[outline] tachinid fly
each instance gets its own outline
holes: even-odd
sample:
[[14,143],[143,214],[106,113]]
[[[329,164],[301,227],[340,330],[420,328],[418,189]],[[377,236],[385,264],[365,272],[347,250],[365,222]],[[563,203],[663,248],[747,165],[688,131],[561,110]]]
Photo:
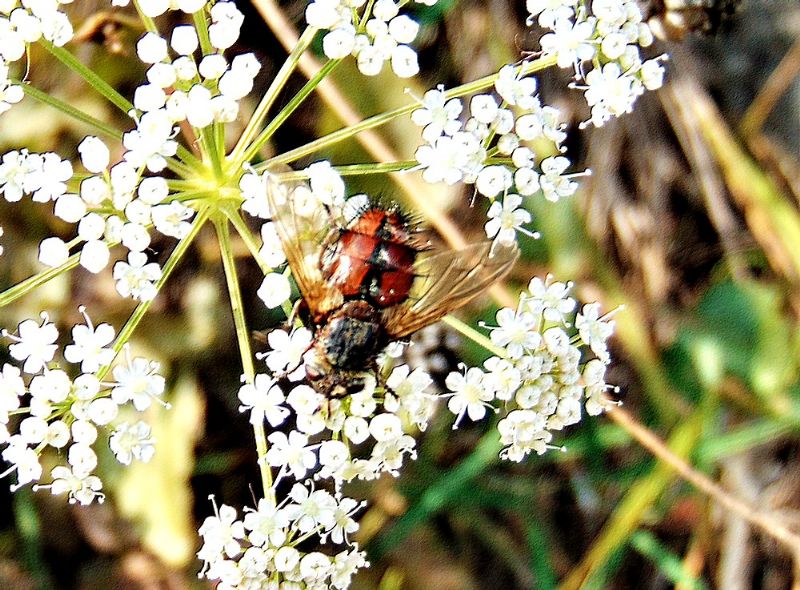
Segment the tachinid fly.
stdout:
[[346,221],[338,221],[327,208],[318,203],[308,187],[300,182],[280,182],[276,174],[268,185],[267,196],[269,208],[292,273],[303,297],[299,312],[311,325],[314,333],[311,347],[304,357],[308,381],[319,392],[330,397],[339,397],[363,389],[366,374],[376,371],[376,358],[388,343],[404,339],[468,302],[510,271],[518,255],[517,246],[503,247],[488,241],[477,243],[460,250],[432,249],[420,242],[412,225],[396,208],[387,208],[371,203],[345,215]]

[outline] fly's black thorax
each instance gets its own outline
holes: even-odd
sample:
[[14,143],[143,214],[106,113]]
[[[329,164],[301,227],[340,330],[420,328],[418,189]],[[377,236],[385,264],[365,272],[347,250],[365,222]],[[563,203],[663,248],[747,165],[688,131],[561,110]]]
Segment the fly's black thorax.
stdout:
[[346,303],[327,318],[325,325],[318,331],[315,347],[334,369],[352,371],[362,371],[369,370],[375,358],[386,343],[386,337],[381,325],[379,311],[365,301],[351,301]]

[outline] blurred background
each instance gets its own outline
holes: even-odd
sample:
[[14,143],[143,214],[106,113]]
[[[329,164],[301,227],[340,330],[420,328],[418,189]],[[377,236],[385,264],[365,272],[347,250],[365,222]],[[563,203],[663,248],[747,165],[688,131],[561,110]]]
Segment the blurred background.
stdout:
[[[576,171],[592,168],[578,195],[557,204],[529,201],[541,240],[522,238],[524,255],[507,283],[518,290],[534,275],[576,281],[576,298],[618,308],[609,379],[628,413],[657,434],[672,451],[737,497],[800,534],[800,353],[800,4],[790,0],[655,0],[642,5],[661,37],[648,52],[670,54],[666,87],[641,97],[634,112],[599,129],[577,130],[589,115],[580,93],[567,90],[569,71],[547,71],[539,78],[542,100],[559,108],[571,129],[567,146]],[[452,415],[442,413],[419,440],[419,458],[398,477],[354,485],[347,493],[370,501],[358,537],[373,565],[353,582],[353,589],[680,589],[800,589],[800,566],[787,549],[694,489],[633,440],[627,429],[606,417],[587,418],[554,441],[568,448],[516,464],[499,463],[491,424],[466,425],[452,432]],[[208,232],[178,270],[133,338],[135,350],[161,361],[173,409],[151,414],[158,445],[153,462],[121,470],[110,455],[99,459],[108,494],[105,504],[79,508],[41,492],[0,490],[0,589],[180,589],[212,587],[198,578],[196,527],[213,511],[207,496],[238,507],[254,504],[250,487],[259,482],[250,426],[238,409],[239,364],[217,245]],[[540,33],[527,28],[521,0],[441,0],[434,8],[419,7],[421,78],[410,83],[388,75],[365,79],[348,64],[336,70],[335,81],[365,117],[408,102],[407,86],[418,96],[440,82],[449,87],[486,75],[536,49]],[[109,273],[91,279],[80,267],[0,312],[0,323],[8,328],[46,308],[63,327],[79,321],[78,304],[87,305],[94,319],[120,327],[133,307],[117,296]],[[69,48],[119,88],[130,91],[142,80],[143,68],[133,67],[132,45],[142,32],[135,21],[87,0],[71,6],[79,35]],[[47,235],[72,236],[49,208],[26,202],[0,205],[5,253],[0,259],[0,289],[38,272],[37,242]],[[0,119],[0,149],[53,150],[69,156],[86,130],[28,98]],[[95,116],[115,121],[113,111],[34,48],[30,71],[31,82]],[[418,335],[413,358],[442,377],[461,359],[477,364],[485,355],[439,325]],[[313,101],[286,124],[272,147],[275,154],[342,126],[323,103]],[[286,55],[249,3],[238,1],[248,20],[236,53],[253,50],[263,63],[262,90]],[[483,215],[480,207],[466,208],[472,195],[432,186],[428,197],[454,213],[467,240],[481,239]],[[254,330],[277,324],[255,297],[261,276],[242,246],[240,270]],[[389,127],[387,138],[404,158],[412,156],[420,130],[405,119]],[[356,143],[316,156],[344,164],[371,161]],[[388,176],[350,184],[349,191],[397,192]],[[300,24],[306,3],[295,0],[281,4],[289,20]],[[463,317],[491,320],[494,309],[471,307]],[[168,253],[173,243],[163,237],[153,251]]]

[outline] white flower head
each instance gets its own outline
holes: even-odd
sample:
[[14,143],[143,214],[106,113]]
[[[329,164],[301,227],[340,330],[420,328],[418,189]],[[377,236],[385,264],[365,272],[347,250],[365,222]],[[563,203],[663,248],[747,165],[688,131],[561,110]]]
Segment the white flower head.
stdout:
[[110,153],[109,149],[102,140],[94,136],[86,136],[77,147],[83,165],[89,172],[98,173],[105,171],[108,167],[110,159]]
[[245,383],[240,389],[238,395],[242,405],[238,409],[242,412],[250,410],[250,423],[259,424],[266,420],[274,427],[283,423],[290,413],[283,405],[286,399],[283,393],[273,378],[264,374],[258,374],[252,383]]
[[65,263],[69,257],[69,250],[67,245],[64,241],[57,237],[53,236],[45,239],[40,243],[38,258],[41,263],[49,267],[56,267]]
[[534,351],[541,342],[540,336],[536,328],[536,319],[531,313],[525,312],[519,313],[511,308],[503,308],[497,312],[496,317],[499,326],[491,329],[490,336],[494,344],[505,348],[510,359],[518,359],[526,352]]
[[262,246],[259,251],[259,255],[266,264],[273,268],[277,267],[283,264],[286,260],[281,241],[274,222],[268,222],[263,224],[261,228]]
[[151,435],[151,429],[149,425],[141,420],[135,423],[124,422],[115,429],[109,440],[109,445],[116,458],[121,464],[128,465],[135,459],[144,462],[149,462],[155,452],[155,441]]
[[241,27],[244,21],[244,17],[233,1],[219,1],[214,4],[210,12],[212,21],[208,32],[212,46],[220,50],[226,49],[232,46],[238,39]]
[[284,468],[290,472],[294,479],[301,480],[309,470],[313,469],[317,464],[316,456],[313,450],[316,445],[308,445],[308,436],[293,429],[288,436],[282,432],[274,432],[268,436],[269,446],[266,456],[266,461],[270,466]]
[[460,99],[454,98],[447,100],[443,85],[426,92],[421,102],[423,107],[412,112],[411,119],[417,125],[423,127],[423,138],[429,143],[434,141],[441,135],[452,135],[462,128],[459,117],[463,109],[463,105]]
[[168,50],[167,41],[154,32],[147,32],[137,41],[137,54],[142,61],[147,64],[152,64],[163,61],[167,58]]
[[213,547],[218,551],[232,558],[238,556],[242,549],[240,541],[246,538],[246,532],[243,522],[239,520],[236,510],[232,506],[221,505],[216,516],[210,516],[205,519],[198,531],[203,538],[204,544]]
[[500,165],[491,165],[482,169],[478,175],[475,184],[476,188],[480,194],[490,198],[493,198],[506,191],[512,186],[513,180],[512,172],[507,167]]
[[119,261],[114,265],[113,276],[116,281],[117,291],[124,297],[130,297],[142,301],[147,301],[153,299],[157,293],[156,282],[161,278],[162,272],[158,264],[154,262],[148,264],[146,255],[142,252],[129,252],[128,261]]
[[449,391],[448,409],[457,416],[452,428],[456,429],[461,419],[467,414],[472,421],[480,420],[485,416],[488,403],[495,398],[494,392],[484,385],[484,373],[480,368],[472,367],[468,369],[462,365],[462,372],[451,372],[447,377],[445,383]]
[[165,389],[165,378],[157,374],[158,364],[141,357],[132,358],[128,358],[126,364],[116,366],[112,372],[116,382],[111,391],[111,398],[120,405],[130,401],[138,411],[143,411],[149,407],[153,400],[159,400]]
[[98,477],[76,468],[71,469],[62,465],[53,468],[51,472],[53,483],[46,486],[36,486],[36,489],[49,488],[53,495],[68,494],[69,502],[84,505],[91,504],[95,499],[102,504],[105,495],[101,493],[102,483]]
[[258,503],[257,510],[247,509],[243,522],[245,528],[248,532],[248,540],[256,546],[263,546],[270,545],[277,548],[283,545],[288,535],[289,520],[282,509],[277,508],[272,502],[262,498]]
[[506,195],[502,202],[496,201],[492,204],[487,213],[489,220],[485,226],[487,237],[495,239],[497,243],[506,246],[511,246],[516,240],[517,230],[530,234],[523,226],[531,221],[531,216],[529,212],[520,206],[522,202],[522,196],[513,193]]
[[305,328],[301,328],[289,333],[283,330],[273,330],[267,337],[268,343],[272,350],[265,355],[265,360],[268,367],[273,373],[291,372],[299,366],[305,353],[311,346],[313,335],[311,331]]
[[12,335],[4,331],[3,334],[14,341],[9,347],[9,352],[14,359],[24,361],[23,372],[31,374],[38,373],[53,357],[57,348],[55,342],[58,337],[58,331],[54,324],[50,322],[47,314],[41,313],[42,324],[32,320],[25,320],[18,325],[18,336]]
[[345,187],[343,179],[332,167],[329,161],[323,160],[312,164],[305,170],[308,175],[310,188],[314,196],[323,204],[339,206],[344,202],[345,191]]
[[114,350],[108,347],[114,339],[115,331],[111,325],[104,323],[94,327],[84,307],[82,306],[78,309],[86,321],[86,325],[76,325],[72,331],[73,343],[64,348],[64,358],[71,363],[81,363],[81,370],[86,373],[96,372],[101,366],[110,364],[116,354]]

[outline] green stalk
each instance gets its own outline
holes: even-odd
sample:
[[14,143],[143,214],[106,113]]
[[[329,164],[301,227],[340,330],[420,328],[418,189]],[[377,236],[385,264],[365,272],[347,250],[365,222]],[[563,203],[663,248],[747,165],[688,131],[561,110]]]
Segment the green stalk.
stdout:
[[[230,232],[227,218],[221,214],[214,217],[213,221],[218,239],[230,300],[244,376],[247,383],[253,383],[255,376],[255,368],[253,362],[253,355],[250,345],[250,333],[247,327],[244,315],[244,310],[230,237]],[[276,501],[272,487],[272,476],[270,468],[266,461],[266,456],[268,448],[263,421],[253,425],[259,467],[261,475],[264,497],[269,499],[274,507]]]
[[[282,163],[287,164],[327,148],[366,130],[378,127],[388,123],[398,118],[409,114],[421,106],[419,102],[415,101],[401,107],[367,118],[356,124],[339,130],[268,160],[267,165]],[[469,83],[458,86],[445,92],[447,99],[464,96],[487,89],[493,86],[498,78],[498,74],[493,74]],[[519,75],[524,76],[540,71],[555,64],[556,60],[554,56],[549,56],[526,62],[520,67]]]
[[181,161],[174,158],[165,158],[167,168],[176,175],[183,178],[191,178],[197,176],[197,170],[190,167]]
[[237,169],[241,167],[244,162],[251,160],[266,143],[283,123],[303,102],[308,96],[319,84],[330,73],[341,63],[341,59],[328,61],[300,90],[289,102],[270,122],[262,132],[247,149],[241,158],[232,160],[232,168]]
[[224,163],[226,159],[225,148],[225,128],[224,124],[215,121],[212,126],[212,131],[215,149],[213,163],[214,168],[217,173],[217,178],[220,179],[224,178]]
[[441,321],[454,329],[470,340],[482,347],[491,353],[501,358],[505,358],[506,354],[504,349],[494,344],[489,337],[479,332],[470,326],[453,316],[447,315]]
[[8,289],[0,294],[0,307],[8,305],[59,275],[77,266],[81,255],[77,253],[69,257],[65,262],[58,266],[46,270],[24,280]]
[[243,161],[242,154],[255,138],[258,131],[262,126],[270,109],[291,75],[295,70],[302,55],[312,42],[319,29],[308,27],[303,33],[271,83],[249,120],[230,156],[230,161],[234,162]]
[[[226,208],[222,210],[242,239],[251,255],[256,261],[264,275],[273,272],[275,270],[265,263],[261,257],[259,252],[260,248],[258,241],[248,227],[236,208]],[[292,305],[287,300],[281,307],[287,318],[291,317],[292,311]]]
[[212,123],[212,125],[206,127],[201,130],[201,135],[204,140],[201,144],[206,146],[206,150],[208,157],[208,161],[210,161],[213,169],[215,178],[219,180],[223,178],[222,162],[224,158],[224,154],[218,139],[217,129],[220,128],[218,123]]
[[146,30],[146,31],[158,34],[158,30],[154,20],[150,17],[144,14],[140,7],[140,3],[138,0],[134,0],[134,5],[140,19]]
[[259,254],[260,246],[256,238],[249,229],[243,219],[234,208],[225,208],[223,211],[242,239],[251,254],[259,266],[263,274],[271,273],[274,269],[265,263]]
[[[155,285],[157,292],[159,292],[209,217],[209,209],[205,207],[197,212],[197,214],[187,235],[179,241],[169,257],[162,270],[162,275]],[[115,352],[119,353],[128,341],[150,307],[154,299],[140,302],[134,310],[119,333],[112,347]],[[110,364],[101,368],[97,373],[97,378],[102,381],[111,368]]]
[[[415,160],[402,161],[382,163],[367,163],[333,166],[331,167],[342,176],[362,176],[376,174],[383,174],[399,172],[409,171],[420,164]],[[308,176],[302,173],[298,170],[296,174],[287,173],[286,180],[304,179]],[[253,167],[255,171],[260,173],[266,170],[270,166],[266,161]]]
[[92,70],[81,62],[74,56],[62,47],[57,47],[50,42],[40,38],[39,42],[44,48],[65,65],[80,76],[96,91],[103,96],[123,112],[127,115],[129,111],[133,110],[134,106]]
[[15,80],[11,81],[20,86],[25,94],[64,113],[69,116],[90,126],[98,133],[113,139],[120,140],[122,136],[122,132],[114,128],[114,127],[95,118],[65,102],[58,99],[45,92],[34,87],[27,83]]
[[[199,143],[204,160],[211,162],[217,179],[222,178],[222,160],[224,156],[224,145],[217,142],[218,136],[217,132],[218,124],[214,123],[209,127],[202,128],[197,136],[201,139]],[[216,52],[211,44],[208,29],[208,23],[205,10],[200,10],[192,14],[193,21],[198,37],[202,54],[204,56],[212,54]]]
[[177,150],[176,155],[182,162],[188,166],[187,170],[191,170],[191,174],[185,175],[188,177],[197,177],[197,171],[201,169],[204,165],[203,161],[195,156],[193,153],[182,144],[179,144]]
[[211,44],[208,31],[208,24],[205,13],[205,9],[193,13],[193,21],[198,35],[201,51],[204,56],[215,52]]

